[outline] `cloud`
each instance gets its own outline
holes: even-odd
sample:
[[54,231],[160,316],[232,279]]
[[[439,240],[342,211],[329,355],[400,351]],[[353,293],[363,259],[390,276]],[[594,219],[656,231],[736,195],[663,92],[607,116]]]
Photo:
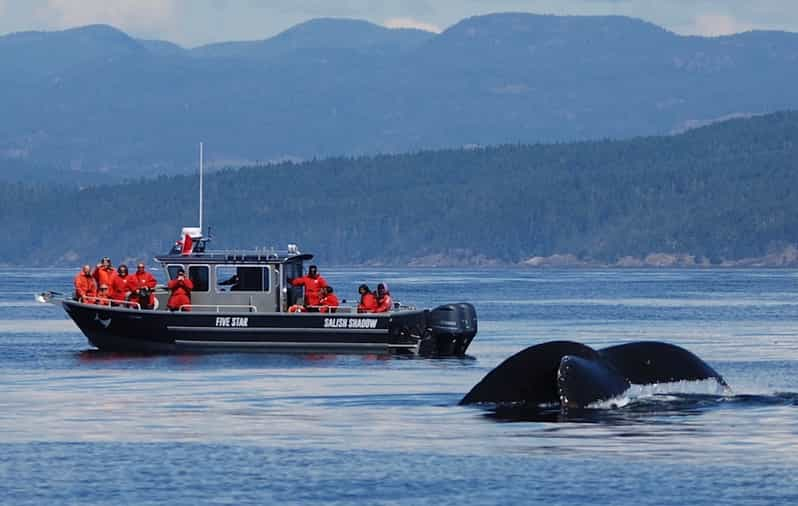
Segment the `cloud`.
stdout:
[[110,24],[123,29],[151,33],[157,32],[171,25],[177,11],[174,0],[47,0],[46,5],[40,11],[40,15],[50,19],[55,26],[64,28],[99,23]]
[[409,28],[422,30],[435,33],[439,33],[443,30],[439,26],[414,19],[412,18],[401,17],[397,18],[391,18],[383,22],[383,25],[388,28],[394,29],[403,28]]
[[734,34],[750,30],[754,27],[739,22],[733,17],[728,15],[708,13],[696,16],[693,23],[692,33],[707,36],[717,36]]

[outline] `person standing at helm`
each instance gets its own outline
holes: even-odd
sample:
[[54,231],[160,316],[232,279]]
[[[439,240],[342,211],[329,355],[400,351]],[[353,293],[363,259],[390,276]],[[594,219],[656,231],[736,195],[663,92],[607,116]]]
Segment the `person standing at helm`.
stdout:
[[383,283],[379,283],[377,286],[377,295],[376,299],[377,303],[377,308],[373,311],[376,313],[390,312],[393,308],[393,302],[389,292],[387,284]]
[[308,275],[288,280],[293,286],[303,286],[305,290],[305,304],[311,311],[316,310],[320,303],[321,296],[320,294],[321,288],[329,286],[325,279],[318,273],[317,266],[311,265],[308,270]]
[[116,274],[116,270],[112,266],[111,261],[109,257],[103,257],[100,263],[97,264],[92,274],[98,287],[101,285],[106,285],[110,288],[112,286],[113,280]]
[[376,311],[377,305],[377,300],[373,292],[369,288],[366,284],[361,284],[358,289],[361,299],[360,303],[357,309],[359,313],[372,313]]
[[194,287],[193,282],[185,275],[185,271],[182,268],[178,270],[177,277],[169,281],[168,288],[171,292],[170,298],[167,303],[167,307],[172,311],[180,311],[182,306],[189,306],[182,309],[184,311],[190,311],[191,299],[191,292]]
[[75,295],[75,299],[81,302],[90,303],[96,295],[97,291],[97,285],[92,275],[90,265],[83,265],[81,272],[74,278]]

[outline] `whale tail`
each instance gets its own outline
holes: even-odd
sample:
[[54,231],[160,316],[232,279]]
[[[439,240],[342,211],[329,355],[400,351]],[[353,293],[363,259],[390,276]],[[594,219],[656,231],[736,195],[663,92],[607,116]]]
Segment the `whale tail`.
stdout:
[[671,344],[659,342],[636,342],[605,348],[598,351],[579,343],[567,341],[554,341],[529,347],[510,357],[490,372],[462,398],[460,404],[490,403],[501,404],[523,403],[534,406],[560,403],[561,408],[584,407],[594,402],[611,399],[623,393],[633,384],[650,384],[668,382],[701,380],[713,378],[726,388],[726,382],[715,370],[689,351]]
[[720,374],[694,354],[683,348],[668,343],[658,342],[633,342],[625,344],[604,348],[598,351],[602,357],[615,365],[622,374],[632,383],[641,385],[682,381],[694,381],[715,378],[724,388],[729,386]]

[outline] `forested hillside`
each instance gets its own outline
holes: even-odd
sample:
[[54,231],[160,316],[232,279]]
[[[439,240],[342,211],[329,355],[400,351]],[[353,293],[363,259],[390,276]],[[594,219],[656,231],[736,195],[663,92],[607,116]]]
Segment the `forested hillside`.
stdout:
[[622,17],[543,16],[507,13],[468,18],[439,34],[410,30],[391,30],[362,21],[335,19],[311,20],[268,40],[217,44],[188,50],[163,41],[139,41],[109,26],[92,26],[56,32],[29,32],[0,36],[0,157],[107,179],[108,175],[146,176],[183,172],[194,166],[195,144],[201,139],[214,146],[207,155],[214,164],[390,153],[479,145],[565,141],[667,134],[707,120],[798,108],[798,33],[754,32],[714,38],[680,36],[644,21]]
[[[407,262],[427,257],[469,262],[491,261],[518,262],[532,256],[569,254],[606,263],[628,255],[639,257],[655,252],[693,254],[716,262],[762,255],[798,242],[798,113],[781,113],[713,125],[675,136],[551,145],[510,145],[482,149],[420,152],[415,154],[358,158],[334,158],[298,164],[289,163],[224,171],[206,178],[206,223],[212,226],[215,247],[283,246],[296,241],[304,250],[315,252],[324,263]],[[115,258],[144,257],[166,250],[178,236],[180,226],[197,225],[197,176],[165,176],[121,185],[90,187],[82,190],[0,183],[0,262],[26,264],[75,263],[108,254]]]

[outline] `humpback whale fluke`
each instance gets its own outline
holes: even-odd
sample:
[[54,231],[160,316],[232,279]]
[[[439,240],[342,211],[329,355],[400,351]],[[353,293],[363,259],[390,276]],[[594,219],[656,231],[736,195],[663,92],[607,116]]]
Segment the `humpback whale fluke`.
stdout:
[[726,382],[715,370],[689,351],[671,344],[659,342],[636,342],[595,350],[583,344],[567,341],[553,341],[529,347],[507,359],[489,373],[461,400],[459,404],[490,403],[521,403],[532,405],[560,404],[562,408],[583,407],[597,401],[609,400],[623,393],[633,384],[641,385],[668,382],[701,380],[713,378],[726,388]]

